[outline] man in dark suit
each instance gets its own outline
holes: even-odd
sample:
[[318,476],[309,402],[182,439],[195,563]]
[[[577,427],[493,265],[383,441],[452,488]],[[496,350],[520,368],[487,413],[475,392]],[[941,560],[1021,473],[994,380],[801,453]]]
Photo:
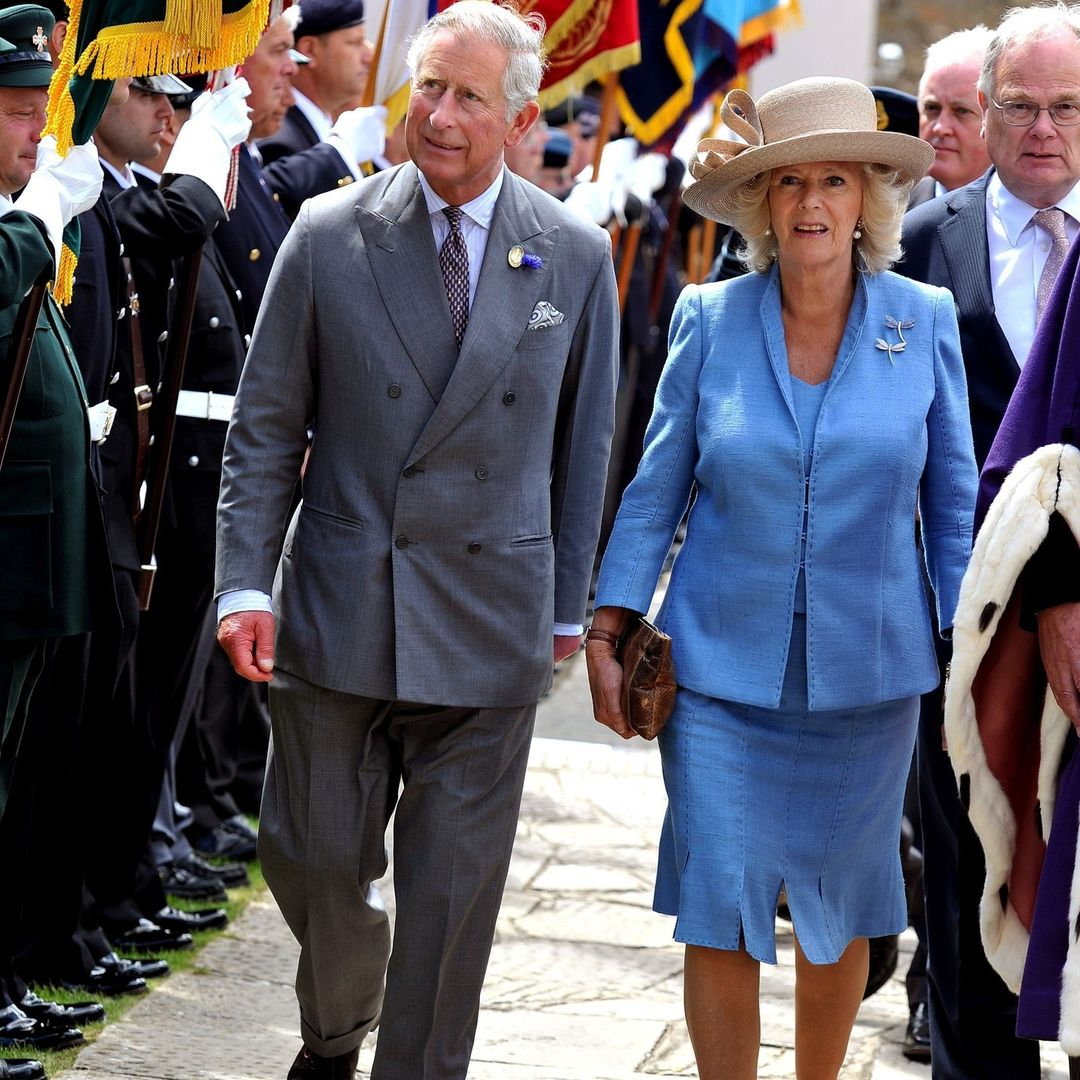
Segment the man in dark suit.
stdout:
[[927,175],[915,185],[908,204],[912,207],[972,182],[985,173],[990,164],[981,130],[982,111],[979,104],[977,85],[983,59],[993,32],[981,24],[974,28],[958,31],[929,46],[918,90],[919,136],[935,147],[936,155]]
[[[412,88],[406,130],[412,161],[307,204],[279,255],[241,384],[226,447],[218,530],[219,637],[239,673],[270,684],[273,746],[260,825],[260,855],[274,894],[302,948],[297,984],[304,1044],[288,1075],[291,1080],[352,1077],[363,1037],[378,1024],[374,1080],[465,1080],[482,984],[510,854],[537,699],[550,684],[552,665],[579,646],[605,484],[617,362],[617,304],[608,237],[503,168],[503,146],[518,142],[537,118],[542,44],[538,28],[506,7],[475,0],[460,0],[423,27],[411,48]],[[397,915],[393,935],[374,884],[385,871],[385,829],[394,813]],[[316,430],[304,474],[304,495],[282,547],[281,538],[308,446],[308,424]]]
[[364,96],[373,49],[366,37],[363,0],[309,0],[301,8],[300,18],[295,28],[296,49],[308,59],[292,78],[293,102],[277,132],[261,140],[260,151],[266,164],[336,137],[355,163],[367,162],[381,152],[384,139],[386,109],[379,107],[349,108]]
[[[8,812],[21,792],[32,791],[45,763],[29,713],[37,681],[50,648],[59,641],[113,621],[116,608],[107,586],[107,552],[96,487],[90,465],[91,430],[85,390],[59,308],[47,295],[37,320],[24,383],[0,476],[0,544],[5,564],[0,586],[0,805],[0,857],[5,885],[0,891],[0,1045],[55,1049],[83,1041],[69,1014],[43,1001],[40,1017],[20,1008],[29,991],[14,969],[18,924],[30,880],[26,833],[20,815]],[[50,12],[33,4],[0,10],[0,347],[6,355],[16,333],[21,301],[35,283],[54,277],[64,225],[96,200],[102,180],[93,146],[74,148],[62,162],[56,154],[54,141],[41,142],[51,64],[47,43],[53,20]],[[8,1065],[0,1060],[0,1077],[42,1077],[43,1069],[35,1062]],[[23,195],[12,205],[11,196],[21,190]]]
[[[967,378],[976,457],[981,466],[986,457],[1034,337],[1040,298],[1048,292],[1058,254],[1080,230],[1080,110],[1065,103],[1080,101],[1080,26],[1075,15],[1062,8],[1015,9],[1001,24],[987,50],[978,86],[983,135],[993,168],[980,179],[908,212],[904,230],[905,261],[898,269],[919,280],[948,287],[956,299]],[[932,1065],[934,1080],[1033,1080],[1040,1075],[1038,1045],[1015,1039],[1015,999],[986,962],[980,938],[978,905],[984,874],[982,853],[967,818],[942,744],[940,692],[924,700],[918,743],[918,767],[925,864],[926,909],[928,929]]]

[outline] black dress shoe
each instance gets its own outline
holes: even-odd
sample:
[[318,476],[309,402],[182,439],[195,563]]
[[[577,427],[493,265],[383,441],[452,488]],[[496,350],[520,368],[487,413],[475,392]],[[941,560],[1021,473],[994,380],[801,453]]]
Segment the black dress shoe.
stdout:
[[211,862],[203,858],[199,854],[192,852],[184,859],[179,862],[193,872],[218,878],[226,888],[245,887],[251,883],[246,869],[240,862]]
[[165,892],[183,899],[206,900],[217,902],[227,901],[227,895],[223,881],[219,876],[200,872],[185,865],[180,859],[159,867],[158,871]]
[[909,1060],[927,1064],[931,1063],[931,1047],[928,1005],[924,1002],[919,1002],[912,1008],[903,1044],[903,1055]]
[[68,1028],[77,1028],[87,1024],[102,1022],[105,1017],[105,1010],[99,1003],[90,1001],[75,1003],[59,1003],[44,999],[29,989],[22,1000],[18,1002],[18,1007],[30,1017],[50,1024],[55,1027]]
[[95,996],[104,996],[111,997],[126,994],[141,994],[146,992],[148,988],[145,980],[130,964],[122,968],[101,965],[100,962],[86,974],[69,979],[63,979],[56,983],[66,989],[88,992]]
[[228,922],[228,915],[224,909],[216,908],[209,908],[192,911],[186,911],[167,906],[154,914],[151,921],[165,929],[190,932],[223,928]]
[[97,963],[108,970],[129,974],[142,979],[163,977],[171,973],[167,960],[149,957],[138,960],[119,957],[114,953],[109,953],[98,959]]
[[41,1051],[56,1051],[80,1045],[86,1041],[81,1032],[74,1028],[56,1028],[46,1023],[28,1016],[17,1006],[11,1005],[0,1010],[0,1047],[26,1047]]
[[194,845],[202,855],[215,858],[239,860],[245,862],[254,860],[256,856],[257,835],[242,816],[228,819],[195,840]]
[[157,952],[169,949],[187,949],[192,947],[193,941],[191,934],[185,931],[166,928],[145,918],[140,918],[135,924],[122,932],[109,935],[110,943],[121,952]]
[[46,1075],[44,1067],[39,1061],[21,1058],[13,1059],[0,1059],[0,1080],[46,1080]]
[[304,1045],[287,1074],[287,1080],[353,1080],[359,1056],[359,1047],[345,1054],[332,1057],[322,1057]]

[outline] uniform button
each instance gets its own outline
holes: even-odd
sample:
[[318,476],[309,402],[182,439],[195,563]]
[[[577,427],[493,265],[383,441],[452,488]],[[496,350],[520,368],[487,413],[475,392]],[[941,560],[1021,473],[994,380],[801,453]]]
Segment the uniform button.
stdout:
[[248,257],[250,259],[248,260],[253,262],[258,261],[261,257],[261,252],[259,248],[254,248],[250,250]]
[[168,337],[168,332],[167,330],[160,333],[157,339],[158,343],[163,343],[167,341]]
[[239,289],[235,290],[235,295],[238,302],[242,301],[243,297],[242,291]]
[[243,339],[245,347],[249,346],[251,341],[251,334],[245,334]]
[[503,397],[503,403],[508,406],[513,404],[516,399],[515,393],[511,392],[507,392]]
[[354,182],[354,178],[351,176],[346,177],[338,178],[337,185],[340,188],[346,186]]
[[487,468],[482,465],[475,470],[475,477],[479,480],[484,480],[488,478],[489,472]]
[[124,319],[127,313],[127,308],[122,308],[118,310],[116,318],[118,322],[119,321]]
[[397,384],[391,384],[388,388],[388,395],[392,398],[396,398],[400,397],[402,391],[400,386]]
[[200,462],[199,456],[193,455],[188,458],[187,464],[191,467],[197,467]]
[[479,543],[470,543],[467,549],[470,554],[479,554],[482,550],[482,545]]
[[272,198],[275,203],[280,203],[280,194],[276,192],[272,194]]
[[216,316],[212,316],[208,322],[209,327],[216,330],[220,325],[220,319]]
[[125,246],[122,242],[119,247],[119,253],[122,257],[125,253]]
[[406,477],[411,477],[415,475],[416,469],[414,465],[410,465],[405,467],[402,474]]
[[395,539],[395,546],[399,549],[404,549],[408,547],[409,541],[407,537],[402,534]]
[[168,289],[171,290],[175,287],[175,278],[171,277],[168,283]]

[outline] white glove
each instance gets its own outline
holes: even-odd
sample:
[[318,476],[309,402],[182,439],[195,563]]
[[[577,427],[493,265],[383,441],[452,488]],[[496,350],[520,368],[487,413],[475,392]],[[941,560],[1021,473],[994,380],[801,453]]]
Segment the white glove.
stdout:
[[211,93],[200,95],[193,104],[190,118],[180,130],[164,170],[164,174],[196,176],[212,188],[224,206],[225,194],[233,149],[247,139],[251,129],[250,110],[246,100],[251,90],[246,79],[239,77],[227,85]]
[[367,162],[382,154],[385,148],[387,109],[383,105],[356,108],[342,113],[332,127],[328,141],[335,145],[349,164]]
[[564,206],[582,220],[606,227],[612,216],[612,190],[610,185],[600,182],[583,181],[574,184],[564,201]]
[[96,147],[91,143],[74,146],[63,159],[57,154],[55,138],[50,135],[42,139],[38,146],[35,170],[22,193],[12,208],[31,214],[44,224],[58,266],[62,244],[63,229],[75,216],[93,207],[100,196],[103,177]]

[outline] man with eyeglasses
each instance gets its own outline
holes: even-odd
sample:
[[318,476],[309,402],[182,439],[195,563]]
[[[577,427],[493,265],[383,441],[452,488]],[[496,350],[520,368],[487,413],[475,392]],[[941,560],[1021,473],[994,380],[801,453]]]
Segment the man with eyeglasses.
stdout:
[[[950,288],[956,300],[967,379],[976,456],[981,468],[1030,349],[1041,311],[1068,247],[1080,228],[1080,5],[1057,2],[1007,11],[989,44],[979,77],[978,97],[990,170],[977,180],[911,210],[905,218],[903,241],[907,259],[898,269],[915,279]],[[1016,999],[987,962],[980,933],[979,905],[986,871],[981,847],[970,825],[942,740],[940,691],[924,699],[917,748],[923,834],[933,1080],[1036,1080],[1040,1076],[1039,1043],[1016,1038]]]

